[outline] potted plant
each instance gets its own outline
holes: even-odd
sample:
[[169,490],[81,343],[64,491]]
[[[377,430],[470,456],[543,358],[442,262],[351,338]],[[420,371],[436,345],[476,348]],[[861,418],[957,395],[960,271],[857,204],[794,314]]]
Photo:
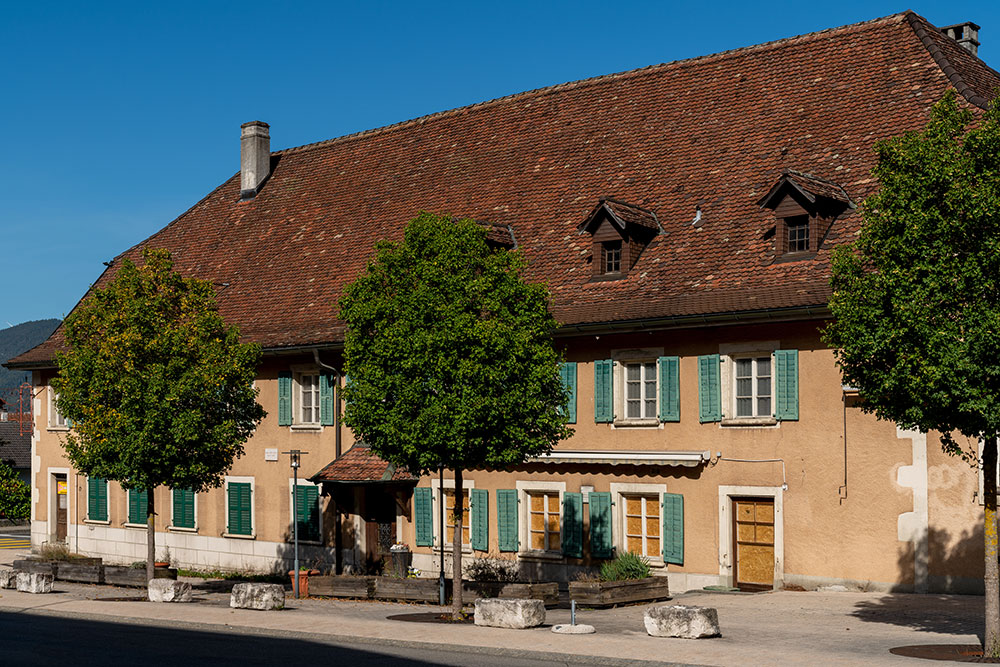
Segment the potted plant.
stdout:
[[161,553],[160,559],[154,561],[154,568],[170,568],[170,555],[169,548],[165,547]]
[[[300,598],[309,597],[309,577],[319,575],[321,571],[307,566],[301,566],[298,572],[298,590]],[[293,569],[288,572],[292,582],[293,590],[295,590],[295,579],[296,573]]]

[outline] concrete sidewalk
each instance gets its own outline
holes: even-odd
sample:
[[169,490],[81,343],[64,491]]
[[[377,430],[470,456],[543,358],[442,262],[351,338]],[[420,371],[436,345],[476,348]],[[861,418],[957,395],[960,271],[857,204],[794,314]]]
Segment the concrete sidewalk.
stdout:
[[[249,632],[284,636],[302,634],[385,645],[420,645],[477,647],[485,655],[570,657],[597,664],[614,664],[628,660],[660,661],[701,665],[780,664],[866,665],[913,663],[912,659],[889,654],[889,648],[919,644],[979,644],[983,597],[856,593],[778,592],[749,595],[699,592],[679,595],[671,603],[717,607],[724,637],[699,641],[652,638],[645,634],[642,621],[645,605],[607,610],[580,610],[577,621],[594,625],[598,634],[577,636],[553,634],[548,627],[522,631],[390,620],[390,616],[433,611],[435,606],[364,601],[358,602],[320,599],[294,600],[289,595],[287,609],[276,613],[229,609],[225,582],[192,580],[198,584],[193,604],[156,604],[143,601],[106,601],[98,598],[141,597],[141,590],[56,582],[56,593],[35,595],[6,590],[0,596],[0,613],[84,615],[114,622],[177,626],[194,624],[224,632]],[[569,610],[548,611],[547,624],[568,623]]]

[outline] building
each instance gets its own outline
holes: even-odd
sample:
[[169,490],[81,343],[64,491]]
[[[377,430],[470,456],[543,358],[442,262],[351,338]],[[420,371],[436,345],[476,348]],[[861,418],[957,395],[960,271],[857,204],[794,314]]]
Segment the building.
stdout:
[[[550,455],[510,472],[472,471],[465,476],[471,510],[466,550],[518,559],[526,577],[567,579],[623,548],[646,554],[675,591],[722,583],[748,589],[837,583],[895,590],[982,590],[982,513],[976,473],[939,450],[934,435],[906,432],[862,414],[819,336],[828,314],[830,248],[851,238],[860,223],[856,205],[877,187],[870,174],[875,141],[925,125],[930,106],[950,88],[977,114],[985,108],[1000,76],[976,57],[976,24],[937,28],[911,11],[889,17],[751,47],[531,91],[319,143],[271,152],[268,124],[253,121],[242,126],[242,169],[161,231],[121,256],[136,257],[143,246],[169,248],[180,271],[216,282],[222,315],[266,351],[258,376],[259,399],[269,413],[227,478],[225,488],[197,495],[160,488],[158,538],[181,567],[273,569],[289,563],[292,489],[286,450],[303,449],[300,527],[312,558],[359,569],[399,541],[410,546],[419,569],[437,571],[440,504],[454,504],[449,478],[416,478],[374,457],[339,424],[340,350],[343,326],[334,315],[339,292],[363,267],[377,238],[395,238],[419,209],[483,220],[494,243],[525,253],[528,279],[547,281],[564,351],[575,435]],[[64,341],[59,329],[46,342],[6,364],[34,372],[36,426],[32,439],[33,543],[65,538],[73,550],[126,561],[145,551],[144,525],[129,512],[142,504],[112,483],[77,476],[58,447],[64,425],[51,401],[52,355]],[[70,493],[66,510],[55,501],[62,482]]]

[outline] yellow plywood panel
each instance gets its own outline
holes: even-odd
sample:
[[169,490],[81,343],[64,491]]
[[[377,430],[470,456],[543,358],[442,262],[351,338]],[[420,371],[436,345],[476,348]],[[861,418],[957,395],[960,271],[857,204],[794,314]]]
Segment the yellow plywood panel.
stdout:
[[758,524],[756,528],[756,543],[774,544],[774,527],[771,525],[764,525]]
[[545,523],[545,519],[544,514],[532,512],[530,515],[530,526],[531,530],[544,530]]
[[532,531],[531,534],[531,548],[537,550],[542,550],[545,548],[545,544],[544,533],[540,532],[536,532]]
[[559,499],[557,494],[551,494],[547,496],[547,502],[549,511],[555,512],[559,512]]
[[649,517],[659,518],[660,514],[660,504],[653,498],[647,499],[646,508],[646,515]]
[[642,529],[642,521],[640,517],[636,516],[627,516],[626,528],[627,534],[636,534],[641,535]]
[[536,494],[530,496],[530,509],[533,511],[540,511],[544,509],[544,496]]
[[661,553],[660,540],[656,538],[647,539],[647,556],[660,556]]
[[454,535],[454,527],[449,525],[446,529],[446,543],[451,544],[453,543]]
[[759,523],[774,523],[774,508],[772,503],[756,503],[756,521]]
[[754,504],[751,502],[744,502],[738,501],[735,503],[736,507],[736,512],[735,512],[737,521],[751,522],[755,520]]
[[560,519],[558,515],[549,515],[547,520],[548,530],[551,533],[555,533],[559,532],[560,528]]
[[772,585],[774,576],[774,559],[773,546],[739,545],[738,550],[738,583]]
[[738,523],[737,526],[737,540],[741,542],[755,542],[755,530],[753,524]]
[[626,513],[636,515],[641,514],[641,509],[642,499],[639,497],[631,496],[626,498]]
[[641,536],[628,536],[626,547],[628,552],[635,553],[641,553],[642,549],[642,541]]
[[658,517],[652,517],[646,519],[646,532],[647,536],[658,537],[660,532],[660,522]]
[[561,546],[560,536],[559,533],[549,534],[549,544],[548,549],[555,551],[560,550]]

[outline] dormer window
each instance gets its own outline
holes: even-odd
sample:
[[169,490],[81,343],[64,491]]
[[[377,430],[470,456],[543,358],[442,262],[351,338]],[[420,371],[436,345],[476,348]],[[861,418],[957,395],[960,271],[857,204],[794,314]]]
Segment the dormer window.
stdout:
[[614,199],[602,198],[598,205],[578,227],[579,233],[589,233],[592,238],[592,280],[617,280],[625,277],[638,260],[641,253],[654,237],[663,232],[656,217],[652,211]]
[[786,169],[777,182],[758,203],[762,208],[772,210],[775,217],[774,237],[775,241],[775,254],[793,259],[808,258],[818,251],[826,234],[835,219],[847,210],[856,207],[840,185],[814,176]]
[[602,258],[602,269],[601,273],[605,275],[621,273],[622,241],[609,241],[601,244]]

